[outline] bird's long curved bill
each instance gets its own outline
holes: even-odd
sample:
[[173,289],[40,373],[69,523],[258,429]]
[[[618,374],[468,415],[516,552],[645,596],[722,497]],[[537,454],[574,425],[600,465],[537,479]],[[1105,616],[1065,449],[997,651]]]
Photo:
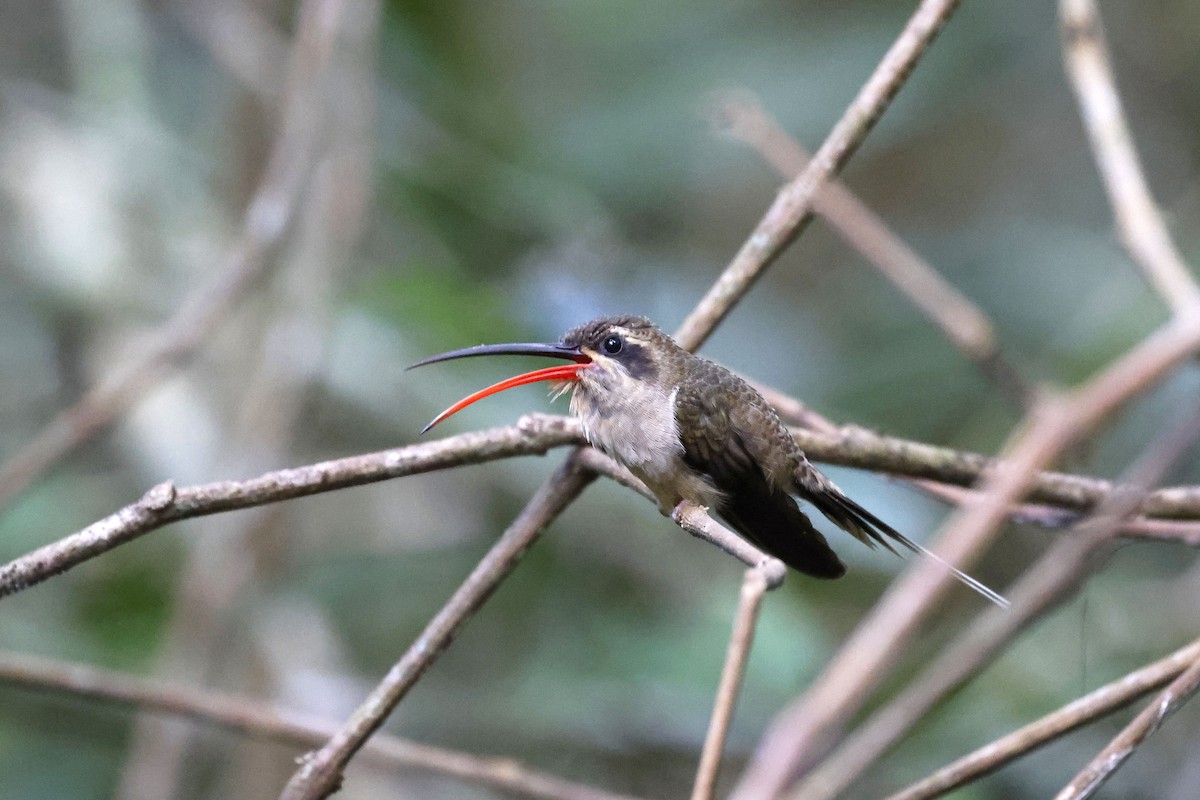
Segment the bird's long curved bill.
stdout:
[[448,352],[426,358],[413,364],[409,368],[461,358],[489,355],[536,355],[572,360],[573,364],[544,368],[510,378],[478,391],[456,402],[433,419],[420,433],[426,432],[447,418],[477,401],[510,388],[542,381],[569,381],[578,379],[578,371],[592,363],[591,359],[577,347],[559,344],[529,343],[482,345]]

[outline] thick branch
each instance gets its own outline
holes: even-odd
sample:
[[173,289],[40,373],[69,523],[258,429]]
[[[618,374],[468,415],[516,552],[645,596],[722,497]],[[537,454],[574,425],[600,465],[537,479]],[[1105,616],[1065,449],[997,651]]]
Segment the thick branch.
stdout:
[[[222,481],[188,487],[172,487],[168,482],[152,489],[139,501],[70,535],[0,567],[0,597],[22,590],[175,521],[261,505],[416,474],[517,456],[542,455],[552,448],[586,444],[579,423],[573,418],[531,413],[510,427],[468,433],[433,442],[276,471],[242,481]],[[999,462],[986,456],[878,434],[855,426],[829,426],[823,432],[793,427],[792,433],[803,450],[815,461],[883,472],[906,478],[927,478],[944,484],[940,493],[960,504],[969,500],[950,491],[951,486],[970,486]],[[1132,520],[1122,531],[1127,535],[1200,544],[1200,530],[1172,520],[1200,519],[1200,486],[1164,488],[1146,495],[1141,514],[1155,518]],[[1108,480],[1043,471],[1035,476],[1028,496],[1040,502],[1078,512],[1092,508],[1115,488]],[[584,465],[650,498],[646,489],[629,471],[597,451],[585,450],[578,455]],[[1014,505],[1007,510],[1012,516],[1060,528],[1070,519],[1052,509]]]
[[[878,434],[856,426],[845,426],[832,433],[819,432],[793,427],[790,432],[810,459],[826,463],[871,470],[909,478],[925,478],[948,484],[967,487],[975,485],[985,473],[1000,466],[999,460],[978,454]],[[1092,509],[1113,490],[1114,484],[1108,480],[1043,470],[1035,475],[1026,497],[1030,501],[1080,511]],[[1141,513],[1148,516],[1164,518],[1200,518],[1200,486],[1163,488],[1146,495]]]

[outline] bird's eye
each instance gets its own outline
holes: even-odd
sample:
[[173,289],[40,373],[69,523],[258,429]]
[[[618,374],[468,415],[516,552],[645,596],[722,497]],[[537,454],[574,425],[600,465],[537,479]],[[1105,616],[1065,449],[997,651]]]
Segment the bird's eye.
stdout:
[[604,352],[610,355],[615,355],[622,351],[623,345],[623,341],[619,336],[611,335],[606,338],[602,345]]

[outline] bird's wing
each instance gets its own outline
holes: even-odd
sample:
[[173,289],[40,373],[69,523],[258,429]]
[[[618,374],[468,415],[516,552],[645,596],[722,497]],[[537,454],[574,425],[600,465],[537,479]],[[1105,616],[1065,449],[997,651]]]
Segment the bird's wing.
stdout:
[[[675,412],[683,446],[683,460],[687,466],[707,476],[723,495],[721,506],[714,510],[747,540],[796,569],[816,577],[835,578],[844,574],[844,566],[791,496],[766,471],[760,458],[768,448],[751,431],[744,413],[747,398],[740,397],[739,385],[728,383],[729,378],[741,383],[729,373],[706,374],[703,369],[698,380],[688,382],[676,392]],[[710,385],[719,380],[722,386]]]

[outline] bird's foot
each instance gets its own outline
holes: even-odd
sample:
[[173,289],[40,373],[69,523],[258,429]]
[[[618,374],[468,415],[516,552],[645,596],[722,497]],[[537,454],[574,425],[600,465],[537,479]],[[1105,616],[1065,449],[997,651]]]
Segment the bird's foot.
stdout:
[[688,500],[683,500],[676,505],[670,515],[674,522],[686,531],[719,547],[762,575],[768,589],[773,589],[781,585],[788,570],[781,560],[764,553],[736,534],[718,523],[709,515],[707,507]]

